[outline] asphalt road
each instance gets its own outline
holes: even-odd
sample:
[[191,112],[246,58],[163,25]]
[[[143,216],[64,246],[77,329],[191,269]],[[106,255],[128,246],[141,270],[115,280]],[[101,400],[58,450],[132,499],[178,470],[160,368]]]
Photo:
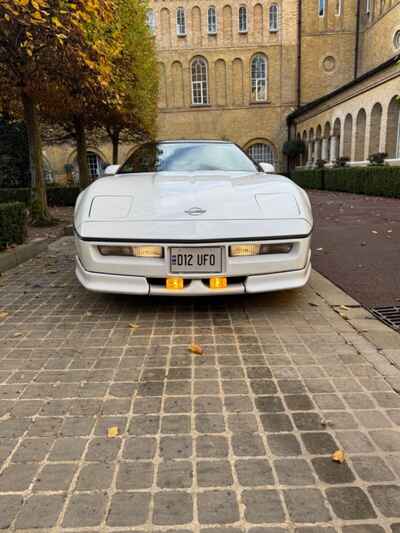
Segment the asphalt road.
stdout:
[[315,223],[313,241],[313,267],[368,308],[378,305],[400,305],[400,199],[393,199],[324,191],[308,191],[313,207]]

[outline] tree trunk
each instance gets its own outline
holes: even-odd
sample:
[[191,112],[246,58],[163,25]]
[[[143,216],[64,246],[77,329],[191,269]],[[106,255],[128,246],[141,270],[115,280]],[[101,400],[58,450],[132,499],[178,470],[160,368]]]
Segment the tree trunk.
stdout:
[[112,155],[113,163],[114,165],[118,164],[119,153],[119,149],[120,137],[119,131],[114,131],[111,136],[112,144]]
[[87,159],[87,146],[86,133],[83,120],[81,116],[74,116],[74,124],[76,140],[77,148],[77,160],[79,172],[79,176],[80,186],[82,190],[86,188],[89,184],[89,171]]
[[50,215],[48,211],[44,170],[42,147],[38,115],[35,101],[33,97],[23,90],[21,95],[22,99],[24,119],[28,137],[31,180],[31,192],[32,214],[33,221],[38,224],[45,223],[50,221]]

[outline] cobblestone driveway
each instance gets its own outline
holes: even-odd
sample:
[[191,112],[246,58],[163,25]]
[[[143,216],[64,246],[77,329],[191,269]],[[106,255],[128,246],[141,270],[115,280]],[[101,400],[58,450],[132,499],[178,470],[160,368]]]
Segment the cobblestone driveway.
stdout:
[[[0,310],[7,313],[0,325],[0,528],[82,531],[190,531],[206,533],[276,533],[280,531],[368,533],[400,532],[400,398],[360,351],[371,352],[371,345],[358,338],[351,326],[310,287],[302,291],[268,295],[209,300],[176,300],[107,296],[86,293],[74,280],[71,240],[59,242],[48,256],[36,259],[1,277]],[[347,452],[345,464],[332,463],[330,454],[341,447]],[[193,341],[205,347],[204,355],[190,354],[187,347]],[[118,437],[107,438],[108,427],[119,428]]]

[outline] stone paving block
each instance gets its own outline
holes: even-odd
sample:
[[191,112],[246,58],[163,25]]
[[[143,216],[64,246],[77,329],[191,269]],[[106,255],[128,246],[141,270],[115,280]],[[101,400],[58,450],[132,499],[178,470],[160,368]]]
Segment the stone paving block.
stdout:
[[154,499],[153,522],[156,525],[164,526],[165,525],[179,525],[189,523],[193,520],[193,504],[192,497],[189,493],[168,491],[155,494]]
[[307,488],[305,489],[290,489],[284,491],[284,497],[290,518],[293,522],[304,523],[329,522],[331,517],[324,498],[323,494],[319,489]]
[[106,489],[110,487],[113,478],[114,470],[114,466],[111,464],[96,463],[92,464],[88,464],[83,466],[79,473],[76,485],[76,490],[81,491],[90,491]]
[[33,495],[26,500],[20,512],[17,517],[15,526],[19,529],[50,528],[55,525],[63,507],[65,497],[61,495]]
[[239,518],[239,511],[237,499],[235,493],[231,491],[222,490],[220,491],[211,490],[198,494],[198,513],[200,524],[224,524],[236,522]]
[[239,460],[235,462],[235,466],[239,482],[243,486],[247,486],[251,487],[253,486],[274,485],[274,477],[270,463],[265,459],[245,459],[243,460]]
[[350,468],[346,463],[339,463],[332,461],[331,457],[319,457],[311,459],[312,464],[320,481],[329,484],[344,484],[353,482],[355,478]]
[[35,491],[49,491],[53,492],[60,491],[67,491],[77,467],[76,465],[64,463],[52,464],[51,463],[45,465],[39,473],[34,484],[33,489]]
[[38,464],[11,464],[2,471],[0,475],[0,492],[22,492],[28,489],[34,478],[38,470],[39,466]]
[[54,443],[54,440],[51,438],[30,438],[22,440],[16,451],[13,455],[13,462],[19,463],[28,462],[39,462],[43,460],[47,454]]
[[133,490],[150,488],[153,482],[154,466],[151,462],[142,462],[137,461],[133,462],[125,462],[120,464],[119,466],[116,484],[118,490]]
[[77,528],[78,527],[91,527],[100,525],[104,517],[106,509],[107,499],[106,495],[99,493],[88,494],[86,493],[76,493],[72,495],[66,510],[63,521],[63,527]]
[[[228,441],[226,437],[223,436],[205,435],[203,436],[199,436],[196,440],[196,452],[198,457],[209,458],[213,457],[218,458],[228,457]],[[239,440],[240,436],[236,436],[236,439],[233,436],[233,440]],[[240,449],[239,443],[236,449]],[[248,453],[244,453],[244,455],[251,455]]]
[[268,434],[267,437],[268,446],[273,454],[279,456],[297,456],[301,454],[301,448],[298,440],[295,435],[288,433],[284,433],[280,434]]
[[263,523],[279,523],[284,522],[285,518],[284,512],[278,491],[274,490],[245,490],[242,494],[242,501],[245,507],[245,517],[247,521],[254,524]]
[[384,516],[389,517],[400,517],[400,485],[373,485],[368,488],[368,491],[372,499],[379,510]]
[[64,438],[58,438],[55,442],[50,452],[48,460],[51,461],[78,461],[83,454],[87,443],[87,439],[81,438],[66,437]]
[[341,487],[339,488],[327,488],[326,493],[327,497],[332,508],[337,517],[343,520],[363,520],[376,518],[376,514],[368,497],[362,489],[358,487]]
[[193,467],[191,461],[183,461],[172,460],[160,463],[157,476],[157,486],[161,488],[178,489],[191,488],[193,481]]
[[310,485],[315,484],[315,481],[312,469],[304,459],[280,459],[273,462],[276,470],[279,481],[282,485],[289,485],[293,486],[300,485]]
[[391,481],[395,479],[395,477],[393,473],[381,457],[368,455],[366,456],[352,456],[351,459],[352,464],[357,474],[363,481],[374,482]]
[[196,463],[197,479],[198,485],[201,487],[218,487],[229,486],[233,484],[233,477],[230,463],[228,461],[218,460],[214,460],[212,461],[199,461]]
[[113,495],[109,512],[107,518],[107,525],[111,527],[132,527],[144,524],[148,519],[150,500],[150,494],[139,492],[119,492]]
[[23,500],[22,496],[16,495],[0,495],[0,528],[5,530],[9,529],[12,523],[23,504]]

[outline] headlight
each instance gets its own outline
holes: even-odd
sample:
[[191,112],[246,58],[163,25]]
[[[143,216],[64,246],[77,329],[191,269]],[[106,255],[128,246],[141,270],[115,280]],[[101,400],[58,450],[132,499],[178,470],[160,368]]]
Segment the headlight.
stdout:
[[231,257],[250,256],[264,255],[273,254],[282,254],[289,253],[293,247],[293,243],[278,243],[274,244],[245,244],[231,245],[229,251]]
[[131,256],[135,257],[156,258],[162,258],[164,254],[163,252],[163,248],[159,246],[149,246],[98,246],[98,249],[101,255],[108,256]]

